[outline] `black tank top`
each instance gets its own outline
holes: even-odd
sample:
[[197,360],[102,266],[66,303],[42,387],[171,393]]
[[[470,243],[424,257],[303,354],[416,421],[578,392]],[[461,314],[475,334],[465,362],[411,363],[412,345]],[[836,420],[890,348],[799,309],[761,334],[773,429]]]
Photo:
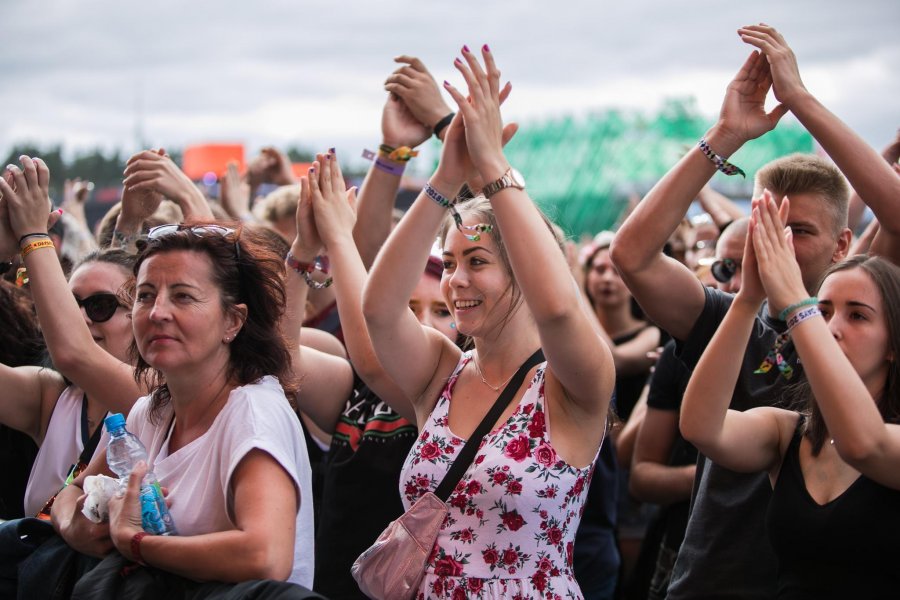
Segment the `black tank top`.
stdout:
[[778,560],[778,599],[798,598],[834,599],[865,598],[900,598],[900,492],[881,485],[862,475],[841,495],[824,505],[817,504],[807,491],[799,461],[800,434],[796,431],[783,462],[767,512],[768,534]]

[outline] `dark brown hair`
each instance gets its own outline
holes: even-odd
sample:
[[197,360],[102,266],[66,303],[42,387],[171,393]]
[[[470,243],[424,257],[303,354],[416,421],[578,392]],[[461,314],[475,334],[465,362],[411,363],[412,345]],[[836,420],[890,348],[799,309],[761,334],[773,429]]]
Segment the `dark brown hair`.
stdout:
[[[157,238],[139,242],[141,250],[133,269],[136,276],[144,261],[153,255],[177,251],[187,251],[205,254],[211,260],[213,281],[219,289],[223,311],[233,312],[237,303],[246,305],[247,315],[242,327],[230,345],[230,354],[227,376],[230,381],[238,385],[248,385],[268,374],[278,378],[288,397],[297,392],[291,372],[291,360],[288,348],[279,328],[279,322],[285,310],[286,297],[283,285],[284,270],[283,259],[270,250],[260,234],[231,223],[191,223],[180,230]],[[151,405],[151,419],[158,417],[160,409],[170,401],[170,394],[162,373],[152,367],[139,355],[135,342],[131,348],[135,364],[135,379],[154,390]],[[223,235],[213,232],[196,231],[192,228],[211,226],[235,228],[233,233]]]
[[[900,268],[880,257],[863,255],[858,255],[831,265],[824,273],[817,287],[817,291],[827,277],[835,273],[859,268],[866,272],[879,290],[885,313],[885,321],[889,336],[889,353],[892,357],[884,387],[881,394],[875,400],[884,421],[890,423],[900,423],[900,389],[897,384],[900,379],[900,365],[897,360],[900,356]],[[809,382],[805,380],[793,386],[788,395],[805,418],[802,433],[808,437],[812,445],[812,452],[815,457],[819,454],[828,436],[828,430],[814,397]]]

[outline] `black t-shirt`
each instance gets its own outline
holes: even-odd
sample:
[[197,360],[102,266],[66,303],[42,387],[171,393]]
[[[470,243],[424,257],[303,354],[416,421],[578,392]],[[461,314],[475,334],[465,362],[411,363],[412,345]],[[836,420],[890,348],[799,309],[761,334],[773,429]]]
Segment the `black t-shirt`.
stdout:
[[[776,561],[765,529],[765,514],[772,491],[767,473],[743,474],[724,469],[700,455],[693,489],[691,513],[684,540],[674,568],[668,598],[674,600],[705,598],[774,598],[776,593]],[[775,367],[766,373],[754,374],[785,327],[784,323],[770,317],[764,302],[754,323],[730,407],[738,411],[779,402],[786,386],[804,378],[791,341],[782,348],[782,354],[794,372],[789,381]],[[678,355],[691,370],[695,366],[731,304],[733,295],[705,287],[706,298],[704,308],[687,340],[677,346]]]
[[[651,378],[647,402],[648,407],[658,410],[679,412],[691,372],[676,355],[676,343],[671,339],[665,346]],[[660,516],[665,522],[665,531],[664,542],[667,547],[677,551],[683,539],[689,512],[689,501],[685,500],[665,506]],[[697,460],[697,449],[684,439],[678,430],[667,462],[667,466],[681,466],[695,464]]]
[[315,548],[315,590],[333,600],[345,598],[365,598],[350,574],[350,568],[357,557],[373,543],[389,523],[404,512],[399,491],[400,471],[417,435],[416,426],[393,411],[357,377],[352,394],[340,417],[333,436],[325,474],[320,523],[318,527]]
[[[649,370],[627,375],[616,374],[615,391],[615,413],[623,422],[627,421],[643,390],[649,376]],[[647,325],[635,331],[612,339],[613,345],[618,346],[633,340],[651,325]]]

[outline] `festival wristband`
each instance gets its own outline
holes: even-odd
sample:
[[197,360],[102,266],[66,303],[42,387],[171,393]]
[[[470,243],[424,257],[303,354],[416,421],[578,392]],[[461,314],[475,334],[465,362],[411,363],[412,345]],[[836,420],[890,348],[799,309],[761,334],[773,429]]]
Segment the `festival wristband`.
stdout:
[[810,297],[790,305],[779,313],[779,320],[786,321],[789,315],[795,310],[806,306],[819,304],[818,298],[814,297]]
[[43,238],[29,243],[21,249],[21,256],[23,260],[28,255],[35,250],[43,248],[53,248],[55,247],[52,241],[48,238]]
[[787,323],[789,332],[791,330],[802,322],[822,314],[818,306],[814,306],[796,313]]
[[738,174],[745,178],[746,176],[745,172],[741,169],[715,153],[711,148],[709,144],[705,139],[701,139],[698,144],[699,147],[704,155],[712,162],[720,172],[730,176]]

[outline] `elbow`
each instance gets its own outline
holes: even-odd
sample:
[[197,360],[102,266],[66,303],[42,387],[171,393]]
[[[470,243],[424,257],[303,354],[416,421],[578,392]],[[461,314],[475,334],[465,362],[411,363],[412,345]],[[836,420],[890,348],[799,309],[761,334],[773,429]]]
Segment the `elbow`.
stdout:
[[630,495],[637,500],[643,502],[650,502],[654,501],[650,488],[647,484],[643,462],[637,462],[631,464],[631,473],[629,479],[628,490]]
[[883,448],[881,442],[873,436],[867,436],[859,439],[834,440],[835,447],[842,460],[855,469],[860,471],[864,471],[869,463],[878,457],[883,455]]
[[633,243],[630,236],[626,233],[624,235],[620,232],[613,240],[610,246],[610,258],[620,274],[624,275],[638,271],[642,266],[640,247]]
[[293,543],[289,552],[282,548],[276,548],[271,544],[265,544],[252,550],[245,563],[247,568],[241,579],[246,580],[260,579],[284,581],[290,577],[293,567]]

